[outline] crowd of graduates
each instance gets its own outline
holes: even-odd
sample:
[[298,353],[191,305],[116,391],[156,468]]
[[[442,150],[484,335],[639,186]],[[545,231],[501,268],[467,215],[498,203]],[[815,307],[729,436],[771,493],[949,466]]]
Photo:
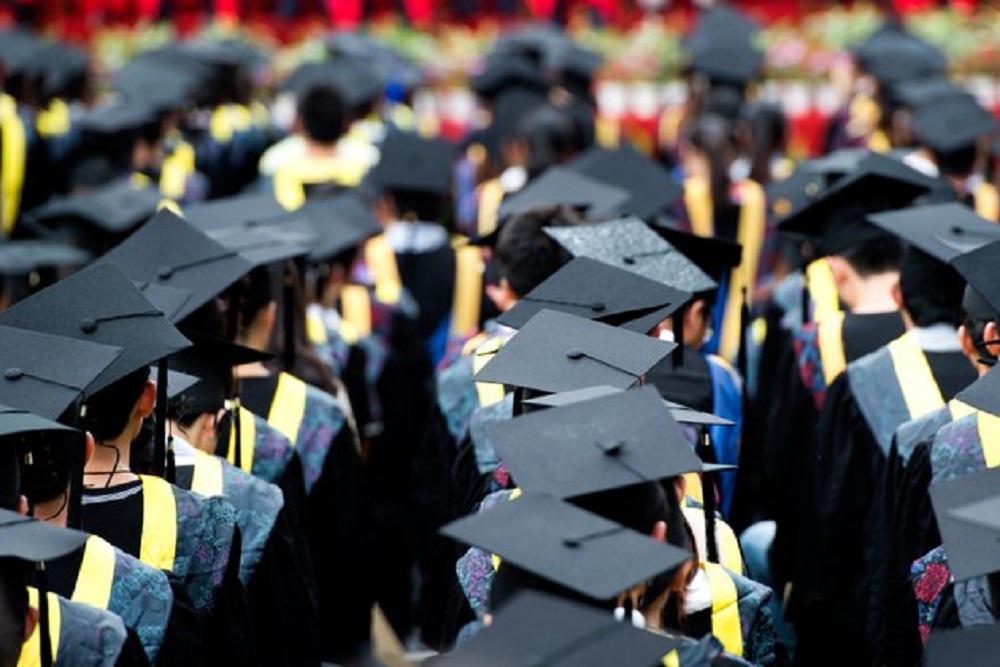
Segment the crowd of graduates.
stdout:
[[267,54],[237,40],[185,41],[139,53],[119,70],[102,73],[87,54],[20,29],[0,32],[0,665],[125,665],[962,665],[995,664],[1000,642],[1000,407],[1000,198],[993,186],[996,119],[949,77],[946,58],[891,17],[852,52],[852,94],[828,128],[824,155],[795,164],[784,153],[783,112],[757,96],[763,63],[754,22],[724,4],[703,9],[685,43],[686,103],[663,113],[656,150],[645,155],[598,122],[592,90],[601,60],[550,25],[507,30],[468,84],[480,103],[466,138],[453,144],[412,107],[423,73],[363,33],[334,33],[323,57],[274,82]]

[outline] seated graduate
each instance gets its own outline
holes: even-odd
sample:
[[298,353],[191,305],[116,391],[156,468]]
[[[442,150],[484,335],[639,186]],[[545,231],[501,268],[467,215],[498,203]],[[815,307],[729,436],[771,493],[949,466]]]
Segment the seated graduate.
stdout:
[[[238,578],[240,557],[239,536],[233,508],[219,498],[204,499],[154,476],[133,474],[130,464],[131,446],[156,404],[157,387],[150,381],[150,365],[190,344],[119,270],[103,264],[81,271],[5,311],[2,316],[5,325],[119,346],[124,350],[122,356],[96,381],[82,425],[93,437],[97,446],[87,466],[81,526],[144,562],[177,576],[203,621],[205,660],[225,655],[253,655],[244,590]],[[163,472],[166,453],[155,465]],[[102,300],[94,302],[93,294],[102,294]],[[50,317],[51,312],[61,312],[61,317]],[[164,442],[157,451],[165,452]]]

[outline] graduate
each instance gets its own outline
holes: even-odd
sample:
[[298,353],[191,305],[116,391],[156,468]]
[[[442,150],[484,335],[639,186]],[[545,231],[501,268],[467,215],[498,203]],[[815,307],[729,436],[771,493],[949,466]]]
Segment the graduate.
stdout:
[[[805,604],[796,611],[798,640],[797,659],[810,659],[813,650],[823,650],[815,641],[835,626],[842,633],[844,653],[862,660],[867,653],[865,638],[866,610],[865,555],[879,536],[866,531],[874,502],[875,485],[884,472],[893,433],[899,424],[937,409],[975,379],[975,370],[961,351],[957,334],[963,285],[959,276],[943,262],[955,249],[937,240],[934,229],[940,220],[933,213],[926,219],[919,208],[869,216],[869,221],[907,241],[901,258],[899,287],[894,291],[908,332],[886,346],[848,365],[846,371],[830,385],[816,428],[813,512],[807,511],[802,521],[813,528],[801,536],[810,572],[797,581],[799,599]],[[845,598],[840,594],[847,589],[855,593]]]

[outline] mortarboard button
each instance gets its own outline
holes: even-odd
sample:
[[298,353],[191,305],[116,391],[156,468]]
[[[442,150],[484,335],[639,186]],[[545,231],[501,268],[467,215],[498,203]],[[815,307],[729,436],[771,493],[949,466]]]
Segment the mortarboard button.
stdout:
[[924,206],[870,215],[869,219],[872,223],[889,232],[941,262],[950,262],[963,255],[1000,239],[1000,227],[978,215],[968,208],[956,203],[947,203]]
[[94,319],[90,318],[86,318],[81,321],[80,326],[80,330],[85,333],[90,334],[96,332],[98,327],[97,323]]
[[24,376],[24,372],[19,368],[13,367],[6,369],[4,374],[6,379],[10,381],[14,381],[18,380]]

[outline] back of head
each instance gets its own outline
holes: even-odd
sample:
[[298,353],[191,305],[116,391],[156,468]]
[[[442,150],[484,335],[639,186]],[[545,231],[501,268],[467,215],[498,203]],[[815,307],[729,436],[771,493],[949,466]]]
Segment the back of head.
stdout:
[[862,279],[899,270],[902,251],[902,244],[896,236],[884,234],[878,237],[842,251],[840,255]]
[[514,134],[525,142],[529,156],[528,172],[531,176],[535,176],[551,166],[564,163],[580,150],[580,133],[572,115],[568,110],[549,104],[538,107],[524,117],[519,124]]
[[516,296],[523,297],[554,273],[571,258],[567,252],[544,232],[545,227],[561,227],[579,224],[580,220],[574,211],[567,207],[540,207],[514,216],[504,224],[499,233],[494,255],[502,278],[506,279],[510,288]]
[[978,147],[973,144],[948,151],[936,150],[932,149],[931,151],[940,174],[945,177],[962,178],[968,177],[974,170],[978,156]]
[[908,246],[903,251],[900,263],[900,288],[904,308],[915,326],[920,327],[928,327],[937,324],[947,324],[957,326],[962,322],[961,306],[964,290],[964,282],[955,270],[912,246]]
[[303,131],[309,139],[319,144],[328,145],[335,143],[343,134],[346,128],[346,112],[344,100],[341,95],[334,87],[327,85],[317,85],[308,89],[299,100],[298,107],[298,115]]
[[114,439],[123,434],[133,410],[150,376],[150,368],[143,367],[108,386],[92,396],[87,402],[86,416],[82,420],[82,427],[91,433],[97,442],[106,442]]
[[27,588],[27,566],[23,561],[13,558],[0,558],[0,667],[13,667],[18,664],[24,638],[24,623],[29,604]]

